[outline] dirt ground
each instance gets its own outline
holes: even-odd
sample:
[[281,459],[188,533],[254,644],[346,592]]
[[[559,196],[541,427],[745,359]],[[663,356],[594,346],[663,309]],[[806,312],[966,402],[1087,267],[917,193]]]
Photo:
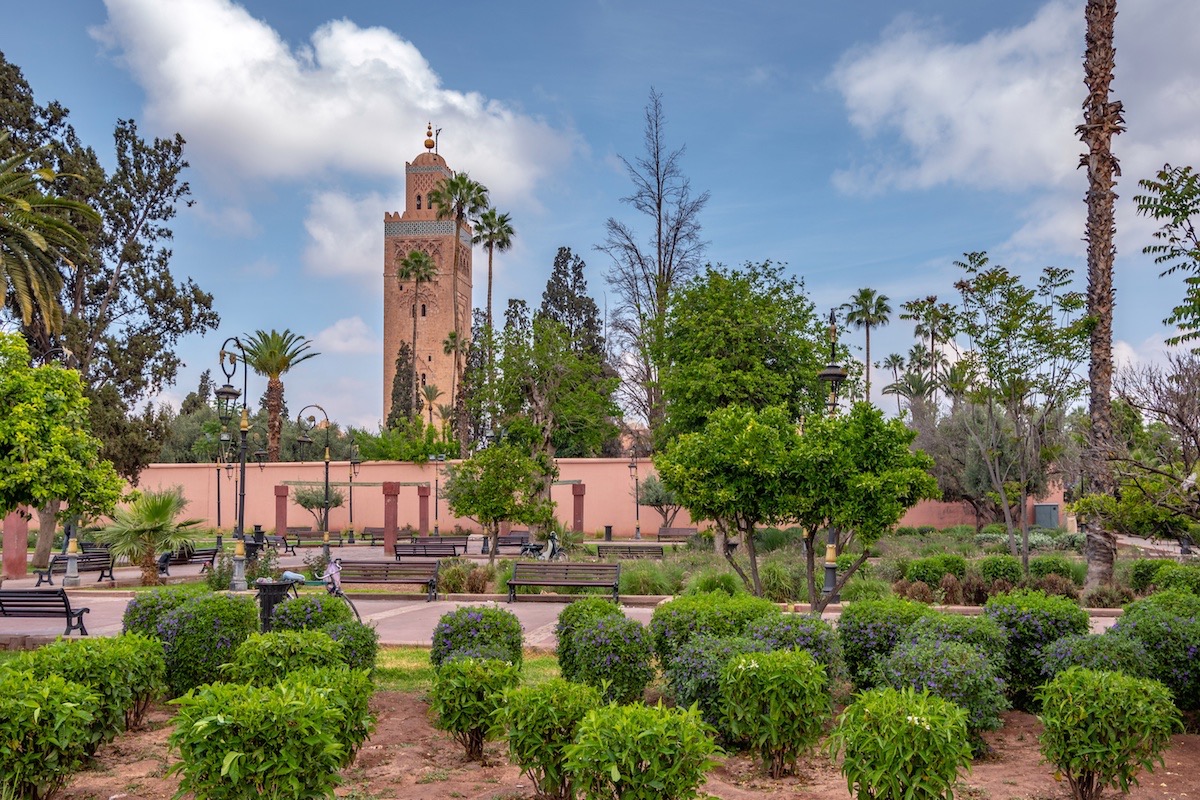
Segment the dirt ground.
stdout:
[[[465,762],[460,745],[432,726],[427,704],[419,694],[378,691],[372,703],[379,720],[376,729],[345,774],[337,795],[355,800],[443,800],[512,800],[535,797],[530,780],[508,762],[502,742],[488,743],[486,765]],[[176,758],[166,750],[172,711],[165,705],[152,711],[145,731],[127,733],[99,751],[95,765],[78,774],[60,796],[69,800],[160,800],[174,796],[179,780],[163,775]],[[1002,730],[987,737],[993,752],[977,761],[956,792],[956,796],[976,800],[1066,800],[1070,795],[1065,783],[1055,783],[1050,766],[1040,763],[1036,740],[1041,727],[1034,716],[1010,711]],[[800,765],[797,777],[780,780],[768,779],[756,763],[744,757],[724,757],[711,773],[704,791],[720,800],[748,800],[752,798],[847,800],[852,797],[836,767],[823,755],[812,756]],[[1129,793],[1132,800],[1200,800],[1200,735],[1178,735],[1166,756],[1166,767],[1142,777],[1141,786]]]

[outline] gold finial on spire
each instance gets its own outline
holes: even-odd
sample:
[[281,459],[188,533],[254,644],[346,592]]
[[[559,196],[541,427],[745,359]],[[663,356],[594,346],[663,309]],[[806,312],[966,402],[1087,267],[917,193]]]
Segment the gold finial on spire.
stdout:
[[435,142],[433,138],[433,134],[432,123],[430,122],[427,126],[426,141],[425,139],[424,145],[426,149],[432,151],[435,147]]

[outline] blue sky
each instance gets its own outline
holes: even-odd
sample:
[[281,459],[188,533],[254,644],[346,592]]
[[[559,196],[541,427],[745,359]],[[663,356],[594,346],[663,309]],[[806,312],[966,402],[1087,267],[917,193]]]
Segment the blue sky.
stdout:
[[[591,290],[603,308],[607,258],[597,251],[606,217],[638,222],[621,200],[631,189],[617,155],[640,155],[645,100],[652,86],[663,94],[669,144],[688,148],[682,164],[695,190],[712,192],[702,222],[709,261],[732,264],[770,259],[789,263],[821,310],[843,303],[858,287],[871,286],[899,303],[934,293],[952,301],[953,263],[964,251],[987,250],[994,261],[1027,272],[1050,264],[1084,270],[1084,175],[1078,169],[1083,42],[1082,0],[963,2],[959,0],[858,0],[854,2],[633,2],[629,0],[437,4],[299,0],[57,0],[53,4],[7,3],[0,50],[22,69],[40,103],[56,98],[68,107],[79,135],[109,161],[115,120],[134,117],[144,135],[184,135],[195,205],[176,218],[173,269],[214,294],[221,329],[182,344],[186,368],[164,401],[177,402],[215,362],[223,337],[275,326],[311,337],[321,354],[285,377],[289,407],[321,402],[342,423],[377,427],[382,399],[382,216],[402,208],[404,163],[421,152],[426,121],[441,128],[440,151],[452,167],[487,184],[494,204],[514,217],[515,248],[497,257],[497,308],[514,296],[538,303],[556,251],[563,244],[586,258]],[[1116,97],[1124,103],[1128,130],[1115,144],[1125,174],[1119,183],[1116,348],[1124,362],[1160,358],[1166,316],[1182,290],[1178,278],[1162,278],[1141,251],[1154,227],[1131,211],[1137,182],[1167,162],[1200,164],[1200,5],[1193,0],[1141,0],[1122,4],[1117,25]],[[897,319],[873,337],[873,358],[909,349],[910,325]],[[475,300],[483,303],[487,257],[476,251]]]

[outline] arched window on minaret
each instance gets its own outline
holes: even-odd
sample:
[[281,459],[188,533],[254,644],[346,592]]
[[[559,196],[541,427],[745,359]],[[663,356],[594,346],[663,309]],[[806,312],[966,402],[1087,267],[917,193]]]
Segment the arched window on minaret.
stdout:
[[416,194],[416,209],[419,210],[422,208],[422,197],[420,194]]
[[422,303],[421,306],[421,317],[425,317],[427,313],[426,304]]
[[421,385],[424,386],[426,385],[426,373],[422,373],[421,376]]

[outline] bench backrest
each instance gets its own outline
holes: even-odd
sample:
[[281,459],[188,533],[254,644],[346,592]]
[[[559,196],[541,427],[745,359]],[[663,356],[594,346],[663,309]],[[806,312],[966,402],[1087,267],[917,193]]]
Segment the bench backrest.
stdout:
[[597,553],[600,557],[611,556],[619,556],[635,558],[642,557],[651,557],[662,558],[664,554],[664,548],[660,545],[632,545],[597,543]]
[[584,580],[610,583],[614,585],[619,581],[620,564],[567,563],[553,562],[519,561],[514,563],[512,578],[517,579]]
[[403,578],[412,577],[426,579],[431,579],[435,577],[438,571],[439,563],[435,561],[419,562],[349,562],[343,561],[341,565],[342,570],[341,575],[343,580],[349,579],[384,578],[392,577]]
[[[113,559],[107,550],[83,552],[76,554],[77,562],[77,567],[81,568],[95,566],[110,566]],[[66,569],[69,557],[68,555],[59,553],[52,557],[49,569],[57,571]]]
[[24,612],[41,610],[50,607],[58,607],[70,611],[69,599],[64,589],[43,590],[39,589],[0,589],[0,609],[6,615],[19,616]]
[[459,546],[464,546],[468,543],[469,535],[444,535],[442,536],[416,536],[411,538],[411,542],[417,544],[451,544]]
[[445,543],[409,543],[395,543],[395,555],[438,557],[453,557],[457,555],[460,549],[453,544]]

